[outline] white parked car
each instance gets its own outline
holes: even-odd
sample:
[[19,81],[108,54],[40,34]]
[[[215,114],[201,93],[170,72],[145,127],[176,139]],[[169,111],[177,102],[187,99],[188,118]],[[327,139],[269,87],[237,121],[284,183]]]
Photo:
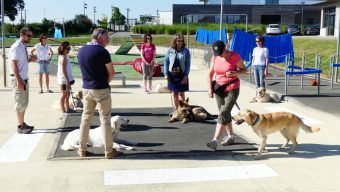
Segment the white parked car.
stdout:
[[266,34],[269,35],[276,35],[281,34],[281,28],[279,24],[269,24],[267,28],[266,29]]

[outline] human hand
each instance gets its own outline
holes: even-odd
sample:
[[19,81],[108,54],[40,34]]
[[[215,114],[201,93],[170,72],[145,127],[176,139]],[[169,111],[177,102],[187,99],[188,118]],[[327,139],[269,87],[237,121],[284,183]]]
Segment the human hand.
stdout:
[[18,81],[17,82],[17,89],[20,90],[25,90],[25,86],[26,86],[25,82],[22,80]]
[[36,62],[38,60],[36,55],[30,55],[28,61],[31,62]]
[[213,94],[212,90],[210,90],[208,91],[208,95],[210,98],[214,98],[214,94]]
[[181,83],[183,84],[187,84],[188,82],[188,76],[184,76]]
[[236,75],[236,71],[228,71],[227,73],[226,71],[226,76],[229,77],[237,76]]

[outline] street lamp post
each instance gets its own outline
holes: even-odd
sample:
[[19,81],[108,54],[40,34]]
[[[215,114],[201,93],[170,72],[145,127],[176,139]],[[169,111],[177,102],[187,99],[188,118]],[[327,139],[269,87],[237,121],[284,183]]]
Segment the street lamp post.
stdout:
[[95,18],[96,10],[96,6],[94,6],[93,11],[94,16],[93,23],[95,26],[96,22]]
[[222,42],[222,27],[223,13],[223,0],[221,0],[221,4],[220,17],[220,39]]
[[4,13],[4,0],[1,0],[1,20],[2,36],[2,54],[3,60],[4,76],[4,87],[7,87],[7,83],[5,82],[7,82],[6,77],[7,76],[6,71],[7,71],[6,66],[6,57],[5,50],[6,52],[5,43],[5,38],[4,33],[5,35],[5,30]]
[[301,27],[300,27],[302,31],[303,27],[303,20],[304,6],[305,2],[303,1],[301,1],[301,6],[302,4],[301,11]]

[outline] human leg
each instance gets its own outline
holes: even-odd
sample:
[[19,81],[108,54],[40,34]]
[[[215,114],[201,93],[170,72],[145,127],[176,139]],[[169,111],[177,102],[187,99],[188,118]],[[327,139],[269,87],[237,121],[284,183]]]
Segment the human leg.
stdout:
[[46,61],[45,66],[45,74],[46,84],[47,92],[51,93],[52,92],[49,87],[49,76],[51,69],[50,65],[51,65],[49,61]]
[[112,101],[111,100],[110,89],[101,89],[97,90],[93,90],[93,96],[95,100],[98,104],[98,110],[100,118],[102,133],[104,142],[105,154],[110,154],[112,151],[113,144],[113,140],[112,129],[110,124],[111,112]]
[[91,124],[93,116],[94,110],[95,112],[96,103],[93,99],[91,95],[91,90],[84,89],[83,92],[83,102],[84,106],[82,116],[81,118],[80,129],[79,148],[78,153],[80,156],[84,156],[86,155],[87,145],[89,135],[89,131]]
[[147,66],[145,62],[142,62],[142,66],[143,78],[144,91],[147,92],[148,92],[147,83],[147,79],[148,73]]
[[65,102],[65,100],[67,96],[67,93],[66,86],[67,85],[63,84],[61,86],[60,84],[61,93],[61,97],[59,101],[60,105],[60,106],[62,113],[66,112],[65,105],[66,100]]
[[172,92],[172,100],[173,104],[172,102],[174,109],[177,109],[179,105],[179,93],[177,92]]
[[253,66],[254,76],[256,87],[257,90],[260,86],[260,73],[259,75],[260,66],[256,65]]
[[258,71],[259,75],[259,81],[260,87],[265,87],[265,67],[263,66],[259,66],[259,73]]
[[153,64],[149,66],[149,74],[148,79],[149,77],[149,83],[148,88],[149,86],[149,91],[152,91],[152,85],[153,71],[154,65]]

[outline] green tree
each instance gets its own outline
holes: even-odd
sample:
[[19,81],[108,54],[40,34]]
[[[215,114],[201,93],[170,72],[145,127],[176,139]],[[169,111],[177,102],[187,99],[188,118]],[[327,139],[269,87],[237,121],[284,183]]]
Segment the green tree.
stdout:
[[4,4],[5,4],[4,8],[5,14],[11,21],[14,21],[16,16],[18,15],[18,10],[23,10],[25,6],[24,0],[6,0]]
[[125,23],[125,19],[126,19],[124,15],[122,14],[121,13],[118,7],[113,7],[112,17],[111,19],[111,23],[113,23],[119,25],[124,25]]
[[106,16],[102,16],[104,17],[100,20],[97,20],[99,27],[102,28],[106,29],[108,24],[108,17]]

